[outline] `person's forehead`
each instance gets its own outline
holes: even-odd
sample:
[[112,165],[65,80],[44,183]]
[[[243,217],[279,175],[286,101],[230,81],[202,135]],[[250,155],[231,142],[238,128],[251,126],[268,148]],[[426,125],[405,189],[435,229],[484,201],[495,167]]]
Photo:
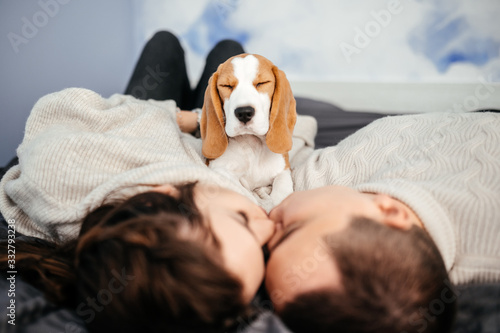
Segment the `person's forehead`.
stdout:
[[330,234],[342,231],[349,225],[354,215],[350,209],[334,211],[327,214],[313,214],[309,216],[303,216],[301,221],[296,223],[300,226],[275,247],[273,252],[280,251],[291,253],[295,255],[303,255],[305,251],[316,252],[326,248],[325,241],[325,237]]
[[269,259],[268,265],[272,268],[273,264],[277,266],[282,270],[287,271],[291,266],[299,264],[300,266],[317,263],[328,260],[329,254],[329,249],[325,242],[325,237],[329,233],[320,226],[315,227],[306,224],[291,235],[284,241],[272,250]]
[[339,287],[341,279],[335,264],[334,258],[330,255],[330,250],[326,244],[321,241],[307,243],[301,248],[290,246],[284,246],[281,251],[277,251],[270,256],[268,263],[266,277],[266,284],[269,290],[273,302],[284,302],[285,298],[290,300],[296,295],[301,293],[318,289]]

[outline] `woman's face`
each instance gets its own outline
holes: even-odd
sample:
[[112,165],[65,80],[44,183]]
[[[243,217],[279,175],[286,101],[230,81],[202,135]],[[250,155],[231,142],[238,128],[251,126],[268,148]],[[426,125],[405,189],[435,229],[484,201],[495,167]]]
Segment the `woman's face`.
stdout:
[[261,247],[266,244],[274,233],[275,225],[268,217],[265,211],[247,198],[237,193],[223,188],[198,184],[195,188],[195,202],[202,215],[208,220],[215,237],[219,240],[221,247],[221,252],[225,267],[242,282],[244,300],[250,302],[255,295],[264,278],[265,270],[264,256]]
[[[197,184],[194,189],[194,196],[196,205],[202,216],[209,224],[214,235],[220,243],[220,252],[226,269],[242,282],[243,288],[243,297],[246,302],[251,302],[264,278],[265,270],[264,256],[261,247],[266,244],[274,233],[275,225],[268,217],[264,210],[247,198],[235,192],[216,186]],[[156,189],[167,194],[175,196],[175,188],[165,185]]]

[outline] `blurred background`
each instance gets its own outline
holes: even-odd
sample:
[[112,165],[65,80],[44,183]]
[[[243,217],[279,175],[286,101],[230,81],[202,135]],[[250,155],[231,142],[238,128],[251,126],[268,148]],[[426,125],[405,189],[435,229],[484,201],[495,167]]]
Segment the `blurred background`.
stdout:
[[43,95],[69,87],[85,87],[106,96],[123,92],[144,44],[157,30],[169,30],[179,37],[185,50],[189,76],[194,86],[201,74],[206,54],[220,40],[230,38],[241,42],[248,53],[259,53],[270,59],[287,74],[296,96],[314,98],[333,103],[351,111],[397,112],[465,111],[486,108],[500,108],[500,0],[367,0],[363,1],[341,0],[34,0],[15,1],[0,0],[0,99],[1,103],[0,138],[0,165],[6,164],[15,154],[15,150],[22,140],[24,124],[34,103]]

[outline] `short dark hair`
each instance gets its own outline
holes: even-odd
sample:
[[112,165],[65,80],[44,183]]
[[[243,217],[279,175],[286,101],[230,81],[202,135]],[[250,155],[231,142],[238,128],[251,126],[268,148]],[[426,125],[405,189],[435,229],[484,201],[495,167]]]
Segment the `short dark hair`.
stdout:
[[285,305],[279,313],[285,324],[295,333],[308,332],[322,333],[339,332],[382,332],[386,333],[415,332],[428,332],[443,333],[450,332],[456,312],[456,295],[450,284],[443,260],[435,244],[425,230],[416,226],[408,230],[396,229],[362,217],[355,217],[344,231],[325,236],[323,240],[327,245],[334,262],[342,277],[341,287],[314,291],[301,294]]

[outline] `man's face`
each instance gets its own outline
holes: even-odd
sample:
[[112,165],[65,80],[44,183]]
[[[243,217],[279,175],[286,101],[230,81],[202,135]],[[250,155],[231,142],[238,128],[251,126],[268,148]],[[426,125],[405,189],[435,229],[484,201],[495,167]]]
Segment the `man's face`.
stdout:
[[287,198],[283,202],[270,212],[270,217],[276,224],[276,231],[268,244],[271,254],[267,265],[266,276],[266,287],[275,307],[279,310],[282,305],[291,300],[300,293],[325,288],[341,288],[341,277],[330,254],[332,250],[327,247],[323,236],[344,230],[349,224],[354,216],[363,216],[394,227],[411,227],[407,219],[408,215],[403,204],[387,196],[378,194],[362,193],[346,187],[330,186],[302,192],[296,192]]

